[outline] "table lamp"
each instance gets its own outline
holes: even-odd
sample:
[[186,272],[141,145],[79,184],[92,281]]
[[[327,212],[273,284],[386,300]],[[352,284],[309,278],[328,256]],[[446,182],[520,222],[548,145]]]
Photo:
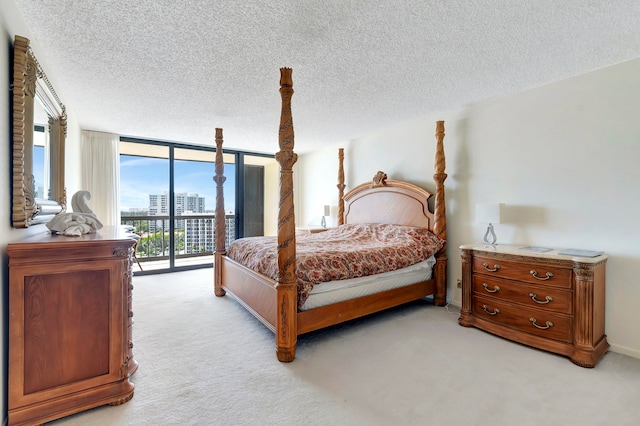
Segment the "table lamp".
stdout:
[[330,216],[330,205],[324,205],[324,213],[321,220],[321,225],[323,228],[327,228],[326,223],[325,217],[327,216]]
[[497,240],[493,227],[493,224],[501,222],[501,203],[482,203],[476,205],[476,222],[481,223],[488,223],[488,227],[483,240],[486,244],[495,245]]

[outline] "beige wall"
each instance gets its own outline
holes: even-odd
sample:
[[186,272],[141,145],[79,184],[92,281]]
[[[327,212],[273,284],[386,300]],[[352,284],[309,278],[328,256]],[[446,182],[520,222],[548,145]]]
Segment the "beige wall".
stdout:
[[[294,184],[296,224],[299,227],[320,227],[324,205],[331,205],[331,217],[326,218],[327,227],[336,225],[338,189],[337,190],[338,146],[326,149],[311,154],[299,156],[298,160],[294,167]],[[345,163],[345,175],[348,167]],[[308,196],[299,196],[304,193]]]
[[[606,329],[612,350],[640,358],[640,335],[635,328],[640,322],[640,286],[636,283],[640,272],[640,249],[637,219],[640,207],[637,187],[640,183],[640,122],[637,111],[640,100],[640,59],[507,97],[470,105],[462,110],[425,118],[367,137],[351,141],[346,146],[348,189],[372,178],[377,170],[383,170],[392,178],[403,179],[432,189],[435,120],[444,119],[446,128],[445,146],[448,178],[446,182],[449,268],[448,274],[449,296],[453,304],[460,305],[461,293],[454,283],[462,274],[458,245],[482,240],[486,225],[474,223],[474,204],[484,202],[505,202],[505,222],[495,226],[499,243],[604,250],[611,256],[607,264]],[[298,166],[297,189],[298,223],[303,224],[315,218],[320,204],[328,197],[337,205],[337,191],[334,184],[337,173],[336,147],[301,156]]]

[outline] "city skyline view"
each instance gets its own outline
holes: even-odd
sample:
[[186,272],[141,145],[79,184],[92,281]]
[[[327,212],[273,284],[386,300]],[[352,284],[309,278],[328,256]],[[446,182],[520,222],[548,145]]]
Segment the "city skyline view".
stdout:
[[[120,155],[120,197],[121,211],[127,212],[131,209],[149,209],[149,195],[156,194],[163,194],[169,190],[169,164],[168,159],[125,155]],[[174,193],[197,194],[205,199],[205,210],[212,213],[215,209],[216,185],[213,179],[215,172],[215,165],[209,162],[174,160]],[[235,164],[225,164],[225,173],[226,180],[224,186],[225,212],[235,211]]]
[[[148,157],[128,155],[120,155],[120,210],[127,213],[132,209],[149,209],[149,195],[161,195],[169,191],[169,160],[165,158]],[[174,193],[197,194],[205,199],[205,212],[214,212],[215,208],[216,187],[213,178],[215,174],[215,164],[211,162],[187,160],[174,160]],[[37,198],[48,198],[45,175],[45,162],[46,158],[45,141],[46,133],[40,128],[34,128],[33,166],[34,186]],[[225,212],[235,212],[235,164],[225,164],[224,174],[226,178],[224,185]]]

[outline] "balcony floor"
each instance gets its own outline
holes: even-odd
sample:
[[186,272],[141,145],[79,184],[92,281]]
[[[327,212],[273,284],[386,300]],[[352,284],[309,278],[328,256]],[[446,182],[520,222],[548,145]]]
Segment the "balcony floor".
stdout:
[[[210,255],[206,256],[202,256],[188,257],[176,259],[175,264],[175,268],[193,268],[199,265],[203,267],[212,267],[214,259],[214,255]],[[161,260],[151,260],[147,261],[143,260],[140,263],[143,272],[154,272],[162,270],[166,270],[169,271],[169,259],[163,259]],[[133,268],[134,275],[140,272],[140,268],[134,259]]]

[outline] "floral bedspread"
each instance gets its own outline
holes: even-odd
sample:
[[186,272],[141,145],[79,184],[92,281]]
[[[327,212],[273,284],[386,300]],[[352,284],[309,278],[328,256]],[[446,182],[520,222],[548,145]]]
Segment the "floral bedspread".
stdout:
[[[406,226],[383,224],[348,224],[317,233],[302,233],[296,235],[296,269],[298,288],[298,308],[303,305],[315,285],[330,281],[354,278],[396,270],[425,260],[438,252],[445,242],[427,229]],[[229,257],[251,269],[276,280],[278,279],[277,255],[277,237],[249,237],[234,241],[230,246],[227,253]]]

